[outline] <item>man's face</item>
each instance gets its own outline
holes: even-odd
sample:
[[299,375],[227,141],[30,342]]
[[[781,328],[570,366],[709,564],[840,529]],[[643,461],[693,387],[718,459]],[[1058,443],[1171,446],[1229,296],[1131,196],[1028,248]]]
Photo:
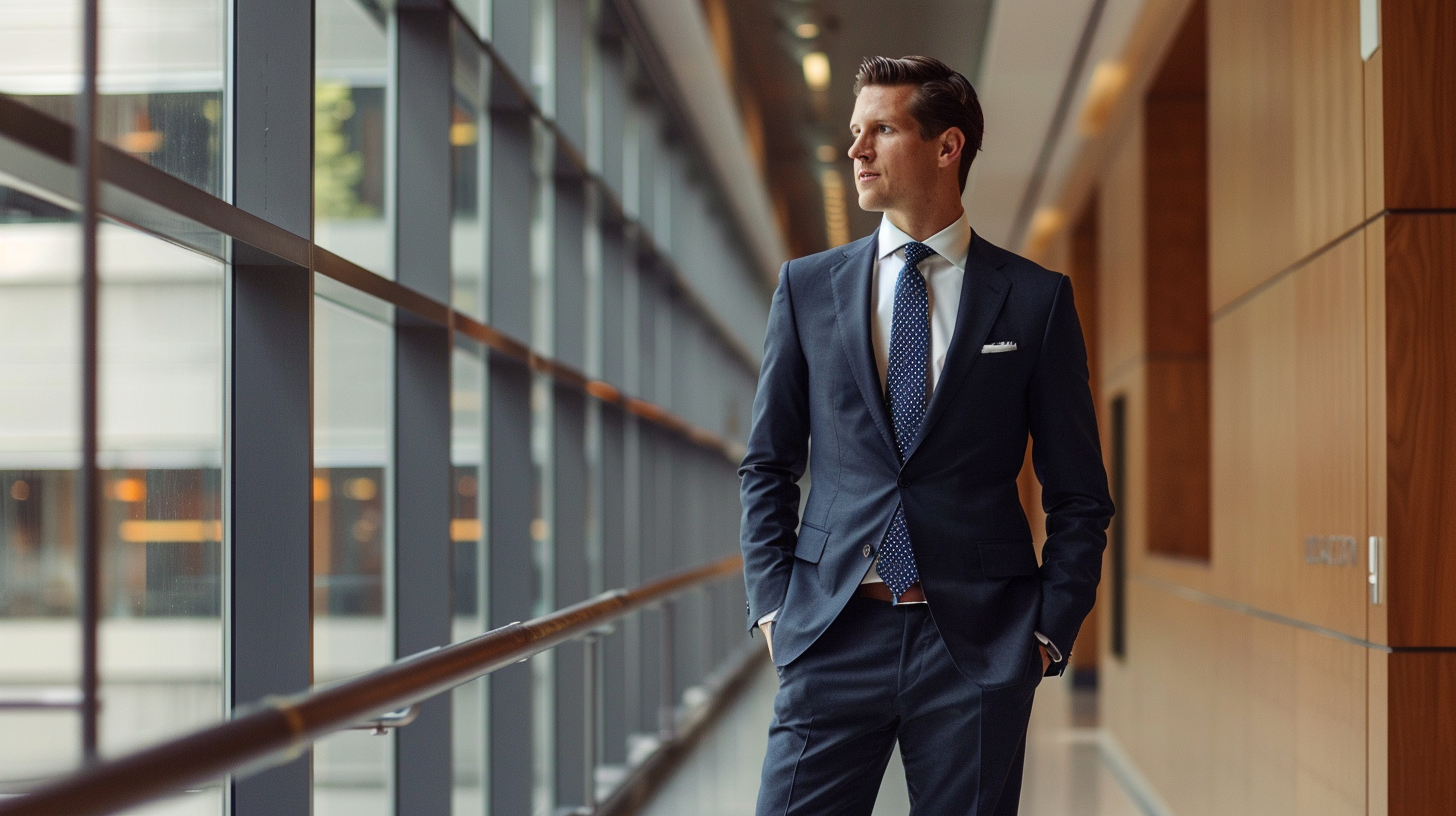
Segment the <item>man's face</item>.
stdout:
[[862,89],[857,97],[850,125],[854,140],[848,153],[855,166],[855,181],[860,207],[867,211],[891,212],[914,207],[917,200],[924,200],[935,187],[941,161],[941,139],[922,139],[918,122],[909,114],[909,104],[916,87],[907,85],[886,86],[872,85]]

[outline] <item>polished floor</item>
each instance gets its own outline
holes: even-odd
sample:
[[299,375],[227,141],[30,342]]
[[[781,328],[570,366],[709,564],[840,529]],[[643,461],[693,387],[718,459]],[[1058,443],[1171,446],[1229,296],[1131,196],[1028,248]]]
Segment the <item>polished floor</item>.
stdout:
[[[1033,714],[1020,813],[1024,816],[1164,816],[1167,812],[1125,762],[1115,744],[1096,726],[1095,693],[1073,689],[1070,678],[1046,679],[1038,691]],[[764,669],[644,812],[647,816],[752,816],[758,787],[759,769],[766,743],[777,679],[765,662]],[[909,813],[908,794],[897,753],[888,768],[874,810],[874,816],[902,816]]]

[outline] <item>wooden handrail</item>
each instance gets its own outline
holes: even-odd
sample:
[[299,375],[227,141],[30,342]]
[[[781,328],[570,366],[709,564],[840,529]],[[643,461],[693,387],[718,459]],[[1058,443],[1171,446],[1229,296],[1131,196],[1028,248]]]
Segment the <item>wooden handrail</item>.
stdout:
[[252,772],[296,755],[317,739],[355,724],[416,703],[585,634],[610,621],[681,592],[741,572],[741,556],[733,556],[673,574],[632,589],[618,589],[524,623],[513,623],[456,644],[431,649],[337,685],[288,697],[269,698],[236,713],[231,720],[113,760],[103,762],[51,782],[26,795],[0,803],[0,816],[97,816],[127,809],[236,771]]

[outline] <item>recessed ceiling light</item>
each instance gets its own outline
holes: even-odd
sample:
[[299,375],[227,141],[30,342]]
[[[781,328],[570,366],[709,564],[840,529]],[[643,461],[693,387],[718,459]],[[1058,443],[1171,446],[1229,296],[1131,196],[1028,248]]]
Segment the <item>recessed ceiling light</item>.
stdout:
[[805,55],[801,61],[806,82],[812,91],[824,91],[828,89],[831,77],[829,60],[826,54],[822,52],[812,52]]
[[816,153],[819,161],[825,163],[832,163],[838,158],[839,153],[833,145],[827,144],[822,144],[817,147]]
[[812,39],[818,37],[820,33],[820,29],[818,25],[814,23],[806,22],[798,25],[795,29],[796,35],[803,39]]

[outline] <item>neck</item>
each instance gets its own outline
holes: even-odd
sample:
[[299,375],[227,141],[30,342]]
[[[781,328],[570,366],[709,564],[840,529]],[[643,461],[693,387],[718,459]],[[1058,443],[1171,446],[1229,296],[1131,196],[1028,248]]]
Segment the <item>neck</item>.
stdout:
[[886,215],[892,224],[917,241],[924,241],[944,229],[962,216],[963,208],[958,196],[953,199],[924,202],[925,206],[912,210],[894,209],[886,211]]

